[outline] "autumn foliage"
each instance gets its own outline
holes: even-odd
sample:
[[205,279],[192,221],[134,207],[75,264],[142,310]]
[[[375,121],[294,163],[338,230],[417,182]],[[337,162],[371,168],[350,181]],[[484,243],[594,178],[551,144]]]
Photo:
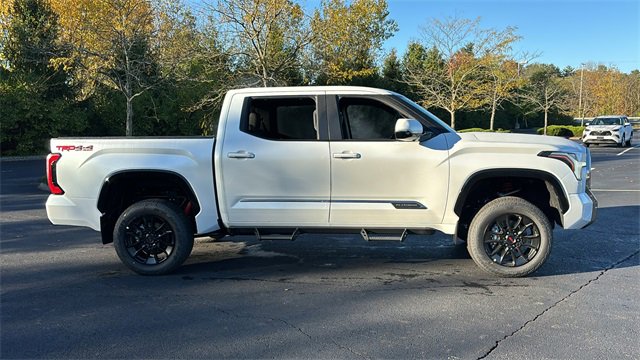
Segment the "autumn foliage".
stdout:
[[0,2],[0,106],[2,154],[25,154],[45,152],[47,139],[54,136],[153,135],[194,135],[215,133],[221,100],[228,89],[247,86],[356,85],[380,87],[406,94],[457,128],[515,128],[570,123],[572,119],[607,114],[640,115],[640,72],[623,73],[612,67],[588,63],[560,70],[552,64],[535,64],[535,54],[513,53],[514,44],[521,40],[516,28],[495,29],[483,27],[480,19],[449,18],[424,20],[424,26],[402,53],[394,49],[385,54],[383,44],[399,30],[385,0],[322,0],[314,9],[299,0],[206,0],[199,2],[173,0],[4,0]]

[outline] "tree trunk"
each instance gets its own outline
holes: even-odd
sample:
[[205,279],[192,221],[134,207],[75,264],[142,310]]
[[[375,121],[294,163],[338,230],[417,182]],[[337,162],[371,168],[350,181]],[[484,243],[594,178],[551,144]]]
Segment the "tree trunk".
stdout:
[[268,77],[266,68],[263,64],[262,69],[262,73],[263,87],[267,87],[269,86],[268,81]]
[[497,106],[496,101],[493,101],[492,106],[490,121],[490,130],[494,130],[494,121],[495,117],[496,109]]
[[129,97],[127,97],[126,110],[126,136],[132,136],[132,120],[133,116],[132,99]]
[[[132,122],[133,114],[132,101],[133,99],[132,94],[131,77],[127,66],[124,92],[126,99],[126,112],[125,135],[128,136],[132,136]],[[127,63],[128,65],[128,58]]]
[[450,112],[450,118],[451,122],[451,126],[455,131],[455,110],[451,111]]
[[548,111],[549,110],[545,109],[544,114],[544,135],[547,135],[548,117]]

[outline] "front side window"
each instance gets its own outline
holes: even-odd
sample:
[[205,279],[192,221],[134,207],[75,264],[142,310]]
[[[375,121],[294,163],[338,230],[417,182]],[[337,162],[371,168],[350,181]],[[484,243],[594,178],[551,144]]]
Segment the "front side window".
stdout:
[[314,140],[318,138],[317,133],[318,120],[317,119],[316,102],[311,98],[304,97],[300,98],[250,98],[245,106],[243,120],[239,129],[244,132],[261,138],[273,140]]
[[428,123],[428,131],[430,134],[435,136],[436,134],[444,132],[456,132],[451,128],[443,121],[428,111],[423,107],[417,104],[408,98],[402,95],[396,94],[395,96],[405,105],[412,109],[414,111],[421,115],[424,120]]
[[363,140],[390,140],[395,139],[395,124],[398,119],[403,117],[398,111],[383,103],[373,99],[344,97],[339,100],[339,110],[340,122],[344,139]]

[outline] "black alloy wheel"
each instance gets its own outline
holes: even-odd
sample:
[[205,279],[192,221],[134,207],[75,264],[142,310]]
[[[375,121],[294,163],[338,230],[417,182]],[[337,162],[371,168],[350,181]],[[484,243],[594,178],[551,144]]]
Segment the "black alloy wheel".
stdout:
[[193,247],[193,232],[190,220],[185,216],[182,210],[170,202],[163,200],[150,199],[134,203],[121,214],[114,228],[114,246],[119,257],[124,264],[132,270],[143,275],[156,275],[167,274],[179,267],[189,256]]
[[126,225],[126,235],[125,244],[128,254],[137,262],[141,264],[153,265],[162,263],[170,257],[175,247],[175,235],[169,223],[164,219],[158,216],[152,215],[144,215],[130,220]]
[[511,213],[498,218],[486,228],[484,236],[484,248],[486,253],[493,262],[499,265],[514,267],[521,266],[533,260],[539,251],[540,247],[540,231],[533,221],[524,215]]
[[490,201],[481,208],[471,222],[467,243],[467,248],[471,256],[478,266],[489,273],[503,277],[519,277],[528,275],[535,271],[544,264],[550,252],[552,241],[551,223],[548,217],[536,206],[522,198],[507,196]]

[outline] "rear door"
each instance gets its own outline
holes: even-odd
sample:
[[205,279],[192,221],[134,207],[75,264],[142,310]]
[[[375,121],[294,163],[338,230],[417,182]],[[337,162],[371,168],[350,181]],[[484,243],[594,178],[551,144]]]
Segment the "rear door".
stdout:
[[326,124],[324,93],[315,92],[303,95],[285,95],[253,96],[235,95],[231,101],[230,112],[227,116],[221,148],[217,156],[219,175],[218,195],[221,201],[221,217],[228,227],[283,227],[324,226],[328,225],[330,192],[330,160]]
[[330,225],[338,227],[402,228],[425,228],[441,222],[446,204],[449,170],[447,143],[444,134],[436,135],[422,142],[406,142],[394,139],[395,122],[399,118],[416,118],[416,116],[392,101],[389,96],[355,96],[327,95],[327,102],[331,133],[331,198]]

